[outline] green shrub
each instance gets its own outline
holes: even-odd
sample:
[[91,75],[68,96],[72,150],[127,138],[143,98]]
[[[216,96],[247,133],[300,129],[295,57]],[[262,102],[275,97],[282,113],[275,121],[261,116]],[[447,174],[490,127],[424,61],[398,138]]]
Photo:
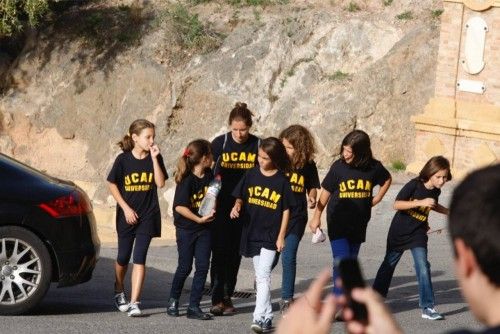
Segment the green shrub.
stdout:
[[396,16],[397,19],[402,20],[409,20],[413,19],[413,15],[412,11],[406,11]]
[[347,7],[346,10],[350,12],[355,12],[360,10],[360,8],[356,3],[351,1]]
[[406,164],[403,162],[399,160],[396,160],[391,163],[391,168],[396,171],[404,171],[406,168]]
[[331,75],[328,75],[327,78],[332,81],[339,81],[351,78],[349,73],[345,73],[339,70],[335,72]]
[[191,14],[186,7],[180,4],[176,4],[170,14],[173,19],[175,29],[182,46],[191,49],[198,49],[204,51],[212,50],[220,45],[220,36],[219,36],[208,31],[199,19],[197,14]]
[[438,9],[436,10],[432,10],[431,12],[431,16],[434,18],[438,18],[442,15],[443,11],[442,9]]
[[392,4],[393,0],[383,0],[383,5],[386,6],[390,6]]

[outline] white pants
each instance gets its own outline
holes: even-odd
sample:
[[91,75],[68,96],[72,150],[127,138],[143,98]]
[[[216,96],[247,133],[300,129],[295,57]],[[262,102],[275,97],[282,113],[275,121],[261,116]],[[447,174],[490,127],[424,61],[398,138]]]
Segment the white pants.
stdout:
[[253,257],[253,261],[256,280],[256,288],[257,288],[255,309],[253,315],[253,321],[262,321],[268,319],[273,319],[271,299],[271,274],[272,264],[274,260],[276,251],[263,248],[261,248],[259,255]]

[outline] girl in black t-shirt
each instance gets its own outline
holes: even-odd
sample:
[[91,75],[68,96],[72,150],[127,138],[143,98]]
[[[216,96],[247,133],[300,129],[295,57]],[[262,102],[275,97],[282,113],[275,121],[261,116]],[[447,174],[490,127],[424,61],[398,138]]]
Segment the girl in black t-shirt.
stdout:
[[[318,173],[316,165],[313,159],[316,149],[314,139],[310,132],[304,126],[298,125],[291,125],[282,131],[279,136],[291,161],[292,170],[287,175],[292,187],[292,193],[294,194],[296,205],[290,208],[290,219],[288,225],[287,234],[285,240],[286,246],[283,250],[281,259],[283,268],[282,273],[282,299],[280,302],[280,312],[284,314],[293,300],[298,246],[303,235],[307,224],[308,215],[307,208],[314,208],[316,204],[317,190],[320,186]],[[277,253],[275,264],[277,264],[280,253]]]
[[422,310],[422,318],[433,320],[444,319],[434,308],[434,296],[431,279],[430,266],[427,257],[427,246],[428,238],[427,233],[429,229],[428,216],[431,210],[444,214],[448,214],[448,209],[438,203],[438,198],[441,192],[441,187],[452,178],[450,171],[450,165],[448,160],[441,156],[434,156],[423,167],[418,177],[408,182],[397,195],[394,207],[397,211],[393,219],[388,233],[386,254],[377,274],[373,286],[383,297],[387,295],[395,268],[405,250],[410,249],[413,255],[420,296],[419,305]]
[[178,265],[173,279],[167,311],[169,316],[179,316],[178,305],[184,284],[192,269],[193,259],[195,260],[196,269],[193,279],[189,304],[186,317],[201,320],[211,319],[211,315],[200,310],[200,303],[209,267],[211,244],[211,235],[208,225],[214,218],[215,211],[208,215],[202,217],[197,213],[210,182],[214,178],[210,168],[213,162],[210,143],[202,138],[190,142],[178,162],[175,178],[177,185],[173,201],[174,223],[176,230],[176,239],[178,251]]
[[256,302],[251,329],[258,333],[271,329],[273,316],[270,293],[271,271],[276,252],[281,252],[285,246],[285,237],[291,208],[295,203],[290,183],[285,173],[289,170],[289,160],[284,146],[277,138],[271,137],[263,140],[259,148],[258,155],[259,166],[248,171],[232,192],[236,200],[230,214],[232,219],[244,216],[240,250],[241,256],[252,257],[255,271],[257,293]]
[[246,172],[257,164],[257,155],[259,143],[259,139],[250,133],[253,115],[245,103],[238,102],[231,111],[228,120],[230,131],[215,138],[212,142],[212,150],[215,162],[214,167],[214,175],[220,174],[222,182],[222,187],[218,196],[215,220],[211,223],[212,239],[212,258],[211,271],[212,305],[210,312],[217,316],[237,312],[230,298],[235,290],[241,258],[239,253],[242,225],[228,218],[234,202],[232,195],[233,190]]
[[[157,188],[163,187],[168,176],[158,146],[154,143],[155,131],[154,124],[144,119],[140,119],[133,122],[129,128],[129,132],[118,144],[123,151],[116,159],[107,178],[109,189],[117,203],[116,214],[116,226],[118,237],[118,253],[115,265],[115,304],[121,312],[128,312],[128,316],[140,316],[139,301],[145,276],[145,264],[147,253],[152,237],[160,236],[161,228],[161,218],[157,192]],[[127,300],[124,291],[124,281],[128,265],[133,249],[133,257],[132,286],[130,304]]]
[[[321,184],[322,188],[313,218],[309,224],[313,234],[320,225],[321,214],[328,203],[327,216],[328,231],[333,257],[333,279],[334,287],[333,291],[337,296],[343,292],[335,283],[338,276],[337,264],[341,259],[352,257],[357,258],[361,244],[365,241],[367,224],[371,217],[371,209],[382,200],[391,183],[391,176],[379,161],[374,159],[371,151],[369,135],[360,130],[354,130],[343,139],[340,149],[340,159],[334,162]],[[381,186],[374,197],[373,189],[377,185]]]

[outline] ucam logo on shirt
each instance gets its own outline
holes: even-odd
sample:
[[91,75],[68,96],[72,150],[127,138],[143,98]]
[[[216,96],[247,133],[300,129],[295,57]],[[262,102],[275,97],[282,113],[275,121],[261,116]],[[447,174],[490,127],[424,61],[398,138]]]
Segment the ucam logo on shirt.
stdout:
[[202,200],[204,197],[208,188],[208,186],[206,186],[204,187],[196,193],[191,196],[190,200],[191,204],[191,208],[197,209],[200,208]]
[[248,188],[249,197],[247,203],[261,206],[275,210],[277,208],[277,204],[281,197],[281,194],[277,193],[277,192],[266,187],[257,186],[253,186]]
[[222,168],[237,169],[249,169],[255,166],[256,157],[256,153],[240,152],[228,152],[226,153],[222,153],[222,157],[221,166]]
[[355,180],[350,178],[349,180],[343,181],[339,184],[339,198],[366,198],[371,197],[372,185],[371,181],[367,180],[359,179]]
[[304,192],[304,176],[299,174],[295,172],[291,172],[293,173],[287,173],[287,175],[291,184],[292,191],[295,192],[300,193]]
[[151,185],[153,180],[153,172],[143,172],[139,173],[135,172],[124,176],[124,187],[125,191],[129,192],[138,191],[148,191],[151,189]]

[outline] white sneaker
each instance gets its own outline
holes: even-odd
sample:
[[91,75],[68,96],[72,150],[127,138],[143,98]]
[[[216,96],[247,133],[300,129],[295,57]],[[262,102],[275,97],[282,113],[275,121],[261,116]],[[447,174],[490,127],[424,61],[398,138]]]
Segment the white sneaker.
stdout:
[[322,230],[318,227],[312,237],[312,243],[314,244],[324,242],[326,239],[326,237]]
[[129,304],[128,315],[130,317],[138,317],[142,315],[142,313],[138,305],[141,303],[137,302],[134,302],[136,303],[131,303]]
[[114,299],[115,305],[121,313],[122,312],[127,312],[129,308],[129,304],[123,291],[119,293],[115,294]]
[[424,308],[422,311],[422,318],[432,320],[441,320],[445,318],[438,312],[433,308]]

